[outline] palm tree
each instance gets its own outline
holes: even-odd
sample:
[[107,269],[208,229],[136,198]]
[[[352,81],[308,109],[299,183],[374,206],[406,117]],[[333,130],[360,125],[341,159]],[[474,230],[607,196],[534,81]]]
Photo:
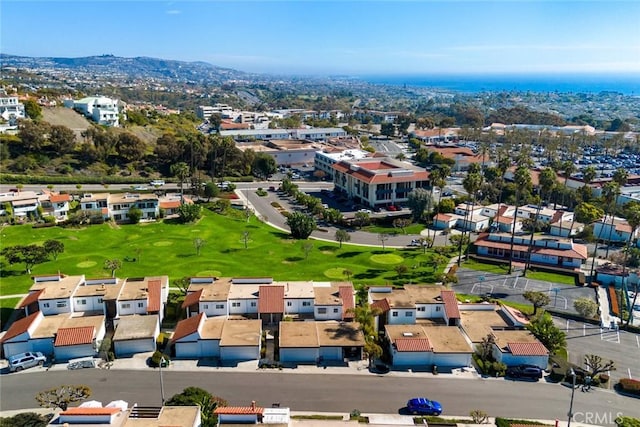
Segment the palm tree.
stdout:
[[[473,221],[473,210],[475,207],[477,192],[481,188],[483,179],[482,175],[480,172],[480,167],[476,164],[471,164],[467,175],[463,181],[463,186],[467,192],[471,197],[472,202],[470,210],[468,204],[465,213],[461,238],[459,242],[459,256],[457,262],[458,266],[461,266],[462,249],[465,233],[468,225],[470,225]],[[468,221],[468,215],[472,215]]]
[[177,177],[179,180],[181,199],[181,203],[183,200],[183,186],[184,182],[189,175],[189,166],[184,162],[181,162],[171,165],[170,170],[171,174]]
[[[622,291],[625,292],[627,281],[625,280],[626,274],[625,270],[628,263],[628,258],[634,234],[640,225],[640,202],[633,201],[626,204],[624,208],[626,218],[631,228],[625,251],[625,257],[623,265],[622,286]],[[625,323],[627,327],[630,323],[633,315],[633,311],[632,307],[634,307],[636,303],[638,295],[638,284],[636,284],[633,302],[632,302],[628,311],[628,316]]]
[[601,221],[603,221],[597,236],[593,256],[593,260],[590,271],[589,280],[589,286],[592,283],[595,266],[595,261],[597,254],[598,243],[600,242],[607,220],[607,214],[613,215],[615,211],[615,206],[619,191],[619,187],[617,183],[613,181],[604,184],[602,191],[604,208],[605,214]]
[[626,184],[628,180],[628,173],[626,169],[622,168],[617,168],[613,175],[612,180],[616,185],[617,190],[613,202],[611,217],[611,226],[609,230],[609,234],[607,240],[607,245],[606,249],[605,258],[608,258],[609,251],[612,231],[613,231],[617,201],[620,193],[620,188]]
[[520,201],[520,197],[523,189],[528,188],[531,182],[530,169],[526,166],[518,166],[514,174],[514,180],[516,184],[516,194],[514,218],[511,231],[511,236],[509,260],[509,265],[508,274],[511,274],[513,269],[513,251],[515,235],[515,231],[519,205]]
[[382,311],[377,308],[372,308],[368,302],[347,311],[354,315],[354,319],[360,326],[360,328],[364,335],[365,341],[365,351],[368,355],[369,366],[371,365],[371,361],[382,354],[382,349],[377,341],[375,322],[376,317],[380,315]]

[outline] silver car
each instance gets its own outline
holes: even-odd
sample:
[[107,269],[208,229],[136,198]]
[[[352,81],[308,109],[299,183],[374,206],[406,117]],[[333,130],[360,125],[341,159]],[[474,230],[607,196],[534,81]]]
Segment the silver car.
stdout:
[[30,368],[36,366],[42,366],[46,361],[46,357],[40,352],[25,352],[13,356],[8,359],[10,372],[20,371],[24,369]]

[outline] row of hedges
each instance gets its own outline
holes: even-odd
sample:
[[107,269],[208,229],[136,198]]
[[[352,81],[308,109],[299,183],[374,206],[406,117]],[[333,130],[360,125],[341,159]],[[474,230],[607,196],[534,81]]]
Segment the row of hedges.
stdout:
[[[104,176],[69,175],[52,176],[30,175],[19,175],[2,173],[0,176],[0,181],[6,184],[64,184],[68,185],[75,184],[136,184],[149,178],[137,177],[125,177],[112,175]],[[166,179],[167,182],[171,182],[171,179]],[[174,180],[172,182],[178,182]]]
[[621,389],[626,392],[629,393],[640,396],[640,380],[627,378],[621,378],[618,384]]

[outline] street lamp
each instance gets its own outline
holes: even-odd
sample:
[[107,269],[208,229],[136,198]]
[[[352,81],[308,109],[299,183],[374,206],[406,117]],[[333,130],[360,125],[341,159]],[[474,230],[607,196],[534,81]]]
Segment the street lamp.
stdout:
[[570,427],[573,415],[573,406],[575,390],[576,382],[576,374],[573,368],[571,368],[568,373],[572,378],[572,388],[571,397],[568,415],[568,422],[567,427]]

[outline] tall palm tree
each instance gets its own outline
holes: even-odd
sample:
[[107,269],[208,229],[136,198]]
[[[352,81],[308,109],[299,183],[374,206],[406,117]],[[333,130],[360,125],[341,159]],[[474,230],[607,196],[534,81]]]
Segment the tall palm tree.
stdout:
[[[625,251],[625,257],[623,266],[622,285],[622,291],[625,292],[627,283],[626,276],[626,267],[628,263],[628,258],[634,235],[640,224],[640,202],[633,201],[625,204],[624,210],[625,216],[632,230],[630,232]],[[634,307],[636,303],[638,295],[638,285],[636,284],[633,302],[631,304],[628,310],[628,316],[624,325],[629,325],[633,316],[633,311],[632,307]]]
[[364,349],[368,356],[369,365],[371,365],[371,361],[382,354],[382,349],[378,343],[375,322],[376,317],[380,315],[381,311],[376,308],[372,308],[368,302],[366,302],[348,311],[354,315],[354,319],[359,325],[365,339],[365,344]]
[[514,214],[514,220],[512,225],[510,246],[509,265],[508,274],[511,274],[513,269],[513,250],[514,244],[516,223],[522,190],[528,188],[531,184],[530,169],[526,166],[522,165],[518,166],[514,174],[514,181],[516,184],[516,198],[515,202],[516,208]]
[[602,189],[602,195],[605,215],[601,220],[602,224],[596,238],[596,243],[594,248],[593,259],[590,271],[589,280],[589,286],[592,283],[595,266],[595,260],[597,256],[597,251],[598,245],[601,240],[602,236],[607,220],[607,215],[612,215],[615,210],[615,206],[619,192],[619,187],[617,183],[612,181],[605,184]]
[[189,175],[189,166],[184,162],[174,163],[170,168],[171,174],[179,179],[180,190],[181,198],[181,203],[184,200],[183,195],[183,188],[184,182]]
[[[465,213],[462,233],[459,244],[459,255],[457,263],[459,267],[461,263],[463,241],[468,223],[470,225],[473,221],[473,211],[475,207],[477,193],[482,186],[483,178],[480,172],[480,167],[476,164],[471,164],[468,172],[463,181],[463,186],[471,198],[471,209],[468,209],[468,203]],[[468,219],[469,214],[472,216]],[[469,230],[469,236],[471,231]]]
[[605,258],[608,258],[611,236],[614,226],[615,215],[617,202],[618,197],[620,193],[620,188],[626,184],[628,180],[628,173],[626,169],[622,168],[619,168],[614,172],[612,180],[617,186],[617,191],[615,197],[613,201],[613,207],[611,217],[611,226],[609,230],[609,234],[607,240],[607,245],[606,249]]

